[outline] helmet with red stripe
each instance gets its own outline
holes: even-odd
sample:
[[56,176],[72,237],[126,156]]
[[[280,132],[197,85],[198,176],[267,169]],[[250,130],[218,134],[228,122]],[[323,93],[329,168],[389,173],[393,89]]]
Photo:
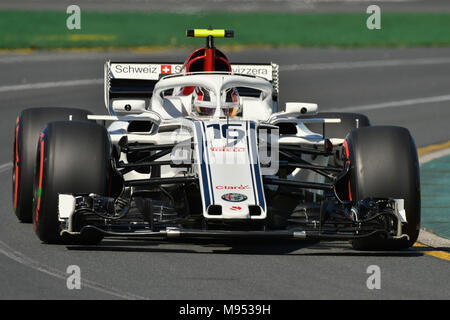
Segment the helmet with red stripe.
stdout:
[[[217,99],[215,95],[212,91],[205,88],[199,87],[195,87],[194,91],[192,95],[192,110],[195,115],[204,116],[212,116],[215,114],[217,106]],[[240,101],[238,91],[234,88],[228,88],[221,93],[221,105],[222,111],[221,116],[232,116],[230,117],[240,116],[242,112],[240,105]]]

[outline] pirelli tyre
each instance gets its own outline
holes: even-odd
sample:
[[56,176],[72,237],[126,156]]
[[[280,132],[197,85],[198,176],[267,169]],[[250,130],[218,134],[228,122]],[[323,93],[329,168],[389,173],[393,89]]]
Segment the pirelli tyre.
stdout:
[[379,236],[370,237],[351,241],[353,248],[361,250],[391,250],[404,249],[412,246],[417,239],[420,230],[421,208],[419,165],[417,151],[414,140],[410,133],[406,128],[391,126],[374,126],[354,130],[349,133],[344,143],[350,164],[349,194],[350,200],[354,202],[368,198],[383,198],[404,199],[407,223],[403,227],[403,232],[409,236],[409,240],[405,239],[395,239],[387,240]]
[[[38,146],[36,172],[34,180],[33,215],[33,222],[35,231],[40,240],[46,243],[66,243],[60,235],[60,224],[58,218],[58,193],[78,194],[94,193],[100,195],[108,195],[108,180],[110,176],[110,164],[111,145],[106,128],[95,123],[76,121],[60,121],[49,123],[41,134]],[[75,239],[75,242],[92,244],[101,241],[100,236],[93,239]]]
[[13,209],[16,215],[21,222],[32,222],[33,181],[37,146],[40,133],[49,122],[61,120],[87,120],[87,115],[92,113],[90,111],[71,108],[53,108],[48,107],[44,108],[32,108],[23,110],[16,119],[13,160],[12,185]]

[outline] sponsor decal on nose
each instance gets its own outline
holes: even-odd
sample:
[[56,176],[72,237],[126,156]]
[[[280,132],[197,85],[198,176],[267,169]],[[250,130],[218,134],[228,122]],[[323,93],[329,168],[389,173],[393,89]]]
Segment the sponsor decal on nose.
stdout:
[[222,197],[221,198],[226,201],[233,202],[241,202],[247,200],[247,196],[244,195],[239,193],[229,193],[222,195]]
[[210,150],[213,152],[245,152],[246,150],[246,148],[244,147],[210,147]]
[[219,185],[215,187],[218,190],[249,190],[252,188],[248,185],[244,185],[240,184],[242,185]]

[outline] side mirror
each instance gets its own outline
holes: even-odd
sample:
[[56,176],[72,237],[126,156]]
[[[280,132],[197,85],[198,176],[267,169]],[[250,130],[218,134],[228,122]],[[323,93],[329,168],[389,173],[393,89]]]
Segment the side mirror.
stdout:
[[299,115],[314,114],[318,112],[318,105],[313,103],[293,102],[287,102],[285,105],[285,113],[288,114],[297,114]]
[[112,108],[116,114],[132,114],[141,113],[146,111],[146,105],[145,100],[136,100],[122,99],[112,100]]

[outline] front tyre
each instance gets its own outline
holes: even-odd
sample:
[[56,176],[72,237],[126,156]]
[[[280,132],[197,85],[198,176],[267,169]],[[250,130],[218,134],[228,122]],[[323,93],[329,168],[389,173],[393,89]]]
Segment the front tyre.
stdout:
[[[40,136],[38,147],[34,184],[33,211],[33,221],[34,229],[39,239],[45,243],[63,243],[60,233],[60,224],[58,218],[58,193],[74,194],[93,193],[106,196],[108,192],[108,181],[110,169],[110,156],[111,148],[107,131],[103,126],[93,123],[74,121],[60,121],[49,123]],[[89,242],[99,242],[100,238]]]
[[391,126],[374,126],[353,130],[346,138],[345,142],[347,154],[350,161],[350,176],[349,185],[351,201],[355,203],[366,198],[383,198],[404,199],[407,223],[403,225],[403,233],[407,234],[410,239],[383,239],[378,236],[351,241],[353,248],[361,250],[389,250],[404,249],[413,245],[417,239],[420,230],[421,208],[419,165],[417,151],[413,138],[406,128]]

